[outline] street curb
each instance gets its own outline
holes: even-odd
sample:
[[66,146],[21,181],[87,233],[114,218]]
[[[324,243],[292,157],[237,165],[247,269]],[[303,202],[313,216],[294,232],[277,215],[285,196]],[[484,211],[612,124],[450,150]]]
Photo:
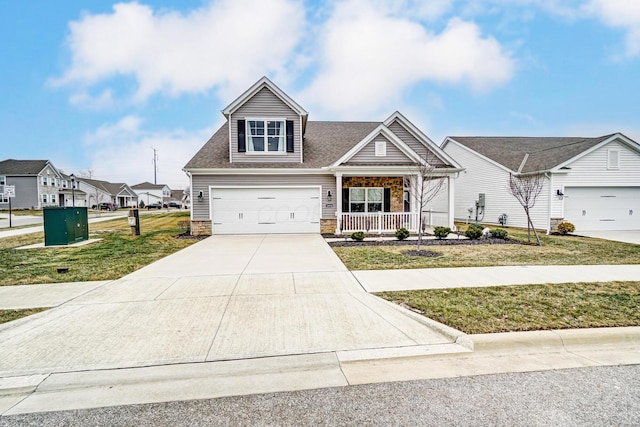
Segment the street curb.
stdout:
[[535,331],[469,335],[468,338],[474,342],[476,352],[508,353],[517,352],[542,353],[552,351],[568,351],[586,348],[603,348],[633,346],[640,346],[640,327],[613,327],[607,328],[570,329],[560,330]]

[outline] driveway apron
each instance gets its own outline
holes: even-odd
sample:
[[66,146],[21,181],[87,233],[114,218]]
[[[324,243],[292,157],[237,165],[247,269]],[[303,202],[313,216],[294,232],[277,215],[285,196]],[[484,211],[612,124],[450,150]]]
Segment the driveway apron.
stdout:
[[245,236],[213,236],[137,271],[119,280],[107,283],[69,302],[37,315],[0,326],[0,377],[20,375],[240,359],[325,352],[374,351],[423,348],[433,345],[449,345],[456,340],[455,332],[366,293],[319,235],[249,235]]

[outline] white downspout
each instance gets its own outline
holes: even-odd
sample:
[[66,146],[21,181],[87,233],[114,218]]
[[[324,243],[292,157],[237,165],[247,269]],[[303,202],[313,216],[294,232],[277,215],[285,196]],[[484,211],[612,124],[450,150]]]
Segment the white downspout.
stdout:
[[552,204],[552,202],[553,194],[552,196],[553,182],[553,175],[548,172],[544,174],[549,178],[548,197],[548,206],[547,223],[547,227],[546,234],[548,235],[550,234],[551,226]]
[[448,177],[448,213],[449,219],[448,217],[449,226],[452,231],[456,231],[454,220],[454,181],[450,174]]
[[335,199],[336,201],[335,211],[336,221],[336,229],[335,234],[340,236],[341,232],[342,210],[342,173],[335,173],[336,181],[336,190],[335,188],[336,195]]

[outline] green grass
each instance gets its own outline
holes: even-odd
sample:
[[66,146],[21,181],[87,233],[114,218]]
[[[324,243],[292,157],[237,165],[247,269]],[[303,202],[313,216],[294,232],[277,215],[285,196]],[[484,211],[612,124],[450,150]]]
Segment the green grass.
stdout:
[[[43,216],[43,212],[42,210],[30,209],[12,209],[11,212],[12,216]],[[7,214],[8,216],[9,212],[9,209],[0,209],[0,213]]]
[[[90,224],[90,238],[99,238],[104,239],[99,242],[79,247],[55,247],[19,250],[14,248],[44,241],[43,233],[39,233],[0,239],[0,286],[117,279],[172,253],[191,245],[195,240],[174,238],[181,232],[177,222],[189,219],[189,212],[172,213],[141,216],[141,236],[131,236],[127,218],[122,217],[109,221]],[[65,274],[57,273],[57,267],[69,267],[69,272]]]
[[[403,256],[404,251],[415,249],[415,243],[404,246],[384,246],[338,247],[332,248],[350,270],[402,269],[421,268],[486,266],[509,265],[584,265],[607,264],[640,264],[640,245],[573,236],[551,236],[541,235],[542,247],[527,244],[517,245],[492,245],[426,246],[422,248],[444,255],[436,258]],[[522,242],[526,242],[526,231],[508,229],[509,237]]]
[[34,308],[32,309],[8,310],[0,310],[0,324],[16,320],[20,318],[28,316],[47,310],[47,308]]
[[607,282],[605,283],[576,283],[558,284],[445,289],[391,292],[383,292],[375,295],[408,307],[428,317],[469,334],[558,329],[627,326],[640,326],[640,282]]

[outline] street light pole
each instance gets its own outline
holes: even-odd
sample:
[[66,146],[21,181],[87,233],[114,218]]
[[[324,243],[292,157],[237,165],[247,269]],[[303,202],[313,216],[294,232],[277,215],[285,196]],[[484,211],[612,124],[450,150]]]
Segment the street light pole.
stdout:
[[75,207],[75,177],[73,173],[70,176],[71,180],[72,192],[72,207]]

